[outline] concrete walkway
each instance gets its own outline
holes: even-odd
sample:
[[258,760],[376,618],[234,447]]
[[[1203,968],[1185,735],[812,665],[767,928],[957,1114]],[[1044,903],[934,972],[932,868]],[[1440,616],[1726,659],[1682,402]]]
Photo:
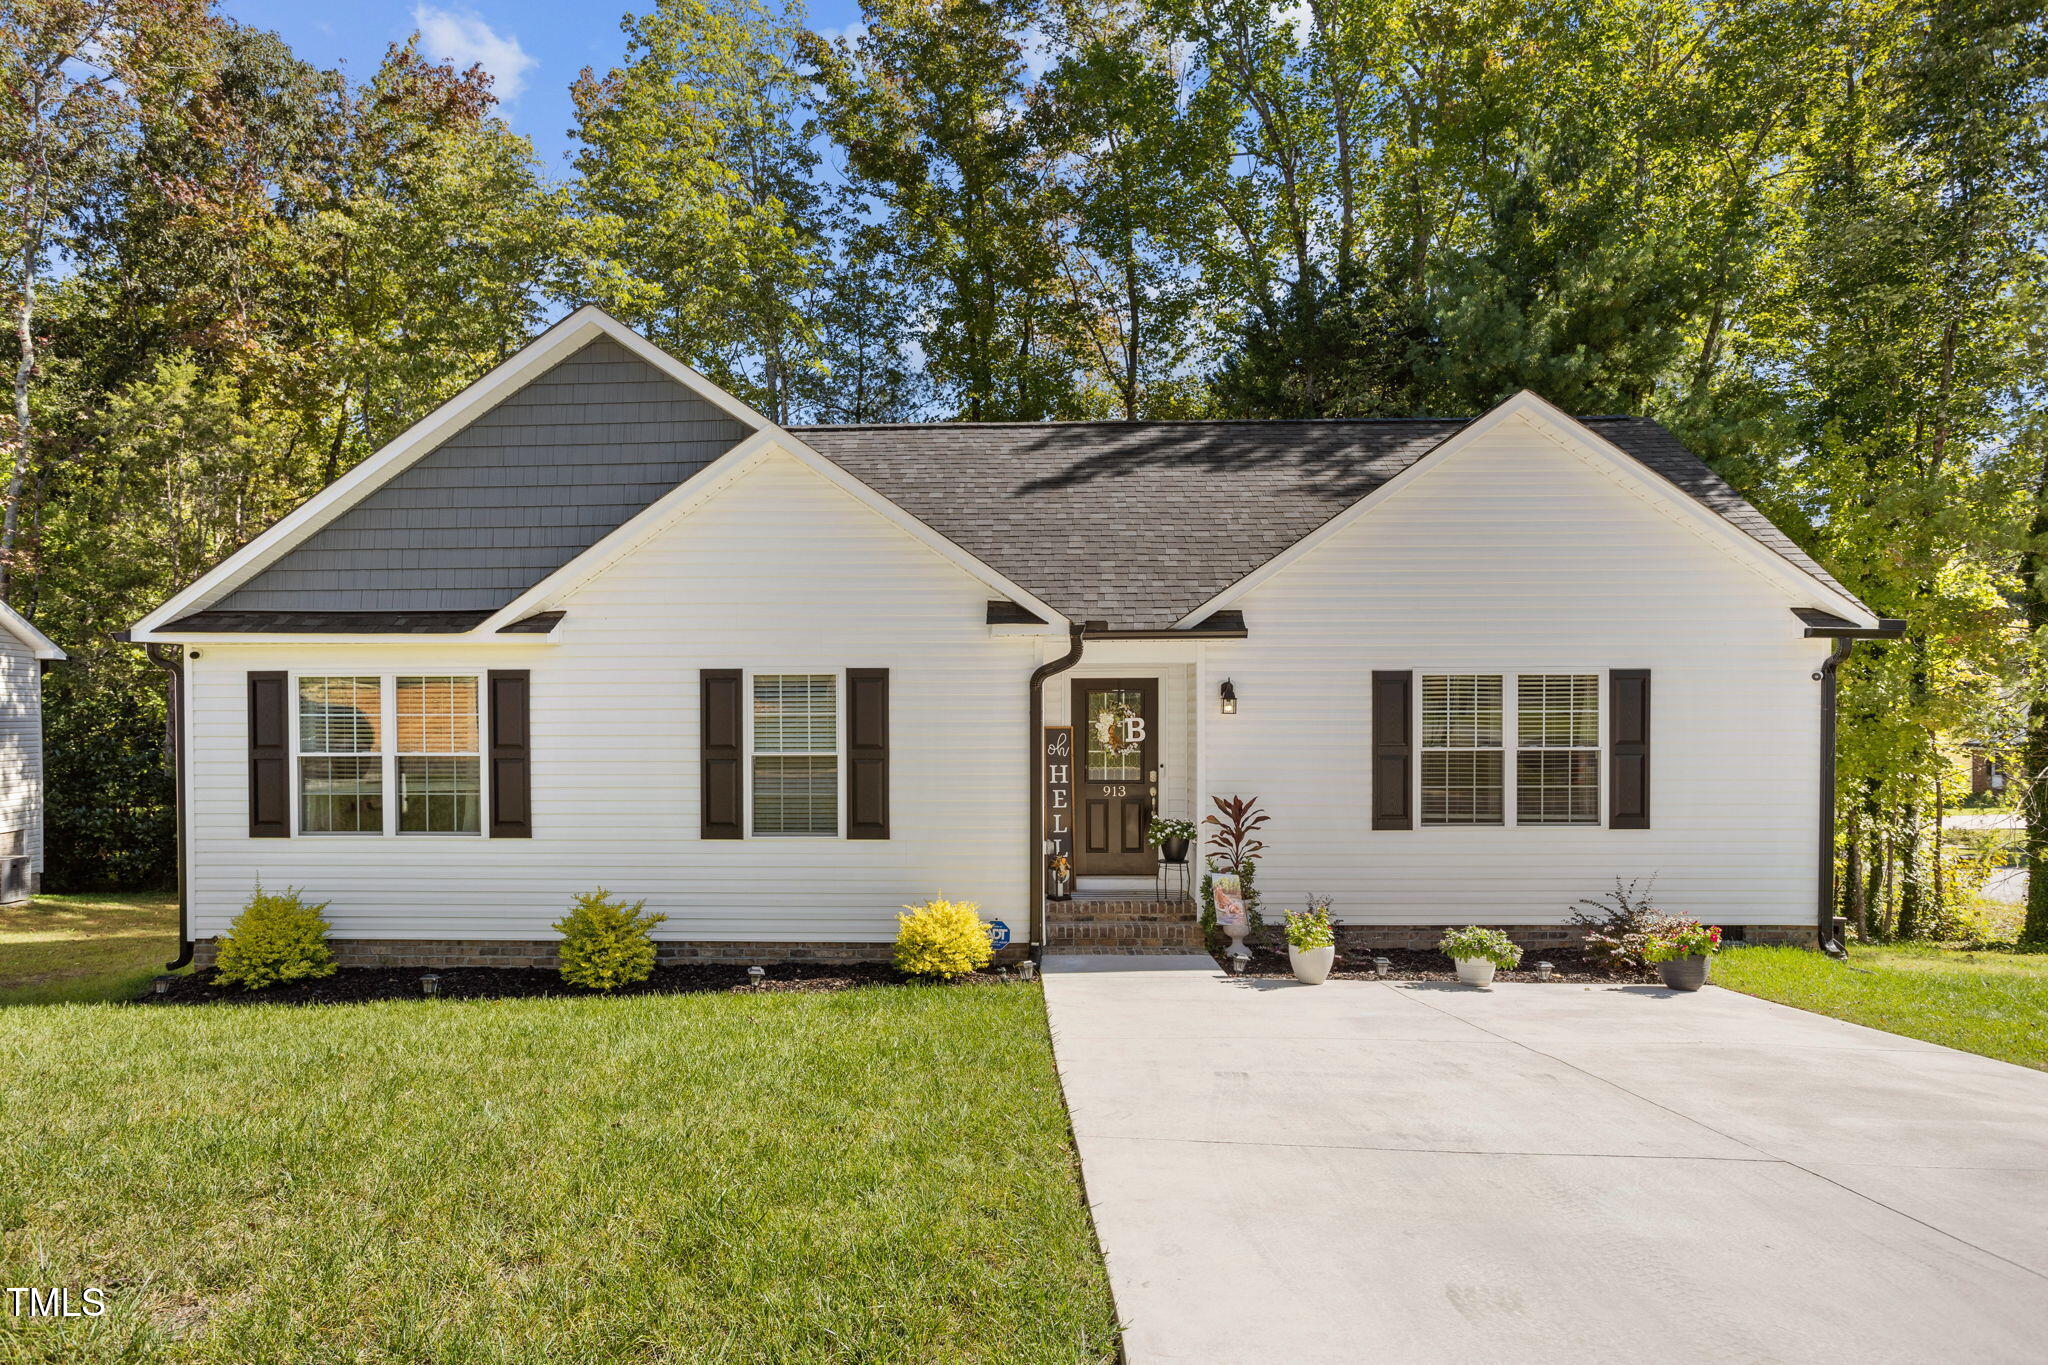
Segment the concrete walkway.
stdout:
[[1044,977],[1055,1047],[1131,1362],[1598,1362],[2036,1362],[2048,1360],[2048,1075],[1710,988],[1690,997],[1654,988],[1520,984],[1480,991],[1451,985],[1231,980],[1205,957],[1051,957]]

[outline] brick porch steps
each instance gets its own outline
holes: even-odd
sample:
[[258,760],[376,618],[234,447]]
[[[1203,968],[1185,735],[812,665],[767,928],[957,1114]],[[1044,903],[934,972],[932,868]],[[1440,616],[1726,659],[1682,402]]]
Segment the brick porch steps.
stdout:
[[1200,951],[1202,937],[1192,901],[1120,900],[1093,899],[1046,903],[1047,951]]

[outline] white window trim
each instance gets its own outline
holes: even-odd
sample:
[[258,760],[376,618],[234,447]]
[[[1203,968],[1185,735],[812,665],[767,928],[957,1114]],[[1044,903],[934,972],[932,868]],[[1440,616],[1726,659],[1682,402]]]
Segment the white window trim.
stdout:
[[[742,669],[742,756],[744,840],[760,840],[776,843],[846,839],[846,779],[848,708],[846,700],[846,667],[792,664]],[[835,827],[832,833],[757,833],[754,828],[756,785],[754,773],[755,751],[755,677],[787,675],[830,675],[834,680],[834,797]]]
[[[1411,805],[1415,831],[1587,831],[1608,829],[1610,814],[1610,667],[1574,665],[1527,666],[1421,666],[1411,669],[1414,686],[1411,714]],[[1503,680],[1503,819],[1497,824],[1431,824],[1423,820],[1422,740],[1423,736],[1422,677],[1427,676],[1497,676]],[[1519,679],[1524,675],[1571,674],[1596,676],[1597,719],[1596,778],[1597,785],[1596,818],[1588,823],[1545,822],[1521,824],[1518,798],[1517,759],[1519,752]]]
[[[470,841],[490,837],[490,765],[487,759],[488,696],[486,671],[472,667],[411,667],[403,669],[351,669],[338,665],[324,669],[288,670],[291,832],[293,838],[349,840],[400,839],[405,842]],[[477,831],[400,832],[397,827],[400,803],[397,776],[396,680],[401,677],[467,677],[476,685],[478,734],[479,824]],[[379,751],[383,824],[378,831],[307,831],[302,828],[303,802],[301,763],[307,756],[302,747],[299,698],[301,678],[374,677],[378,684],[380,723],[384,743]]]

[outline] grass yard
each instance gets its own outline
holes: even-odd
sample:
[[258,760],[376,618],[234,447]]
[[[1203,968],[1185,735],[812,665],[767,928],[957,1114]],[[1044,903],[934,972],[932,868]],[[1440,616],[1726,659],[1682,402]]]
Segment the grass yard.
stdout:
[[106,1287],[111,1311],[96,1320],[0,1316],[0,1360],[48,1362],[207,1362],[1110,1361],[1116,1352],[1112,1305],[1078,1182],[1037,986],[875,987],[837,993],[378,1003],[336,1007],[59,1005],[0,1008],[0,1285]]
[[0,908],[0,1005],[131,999],[178,951],[176,897],[169,893],[43,895],[22,906]]
[[1822,1014],[2048,1071],[2048,954],[1970,951],[1915,944],[1851,949],[1848,963],[1835,962],[1816,952],[1796,948],[1756,947],[1733,950],[1716,957],[1712,970],[1716,984]]

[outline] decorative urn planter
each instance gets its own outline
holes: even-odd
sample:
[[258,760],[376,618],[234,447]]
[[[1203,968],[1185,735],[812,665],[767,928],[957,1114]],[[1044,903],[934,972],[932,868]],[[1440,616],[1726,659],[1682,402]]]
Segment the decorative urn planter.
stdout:
[[1702,954],[1656,963],[1657,969],[1664,985],[1668,988],[1681,991],[1697,991],[1707,982],[1710,959]]
[[1457,979],[1462,984],[1480,987],[1490,986],[1495,977],[1496,965],[1491,960],[1482,958],[1459,958],[1455,960]]
[[1186,864],[1190,848],[1190,840],[1182,837],[1170,837],[1163,840],[1160,845],[1161,858],[1164,863],[1172,865]]
[[1336,952],[1334,945],[1310,949],[1298,949],[1289,944],[1288,956],[1291,969],[1296,979],[1305,984],[1316,985],[1324,982],[1332,969]]

